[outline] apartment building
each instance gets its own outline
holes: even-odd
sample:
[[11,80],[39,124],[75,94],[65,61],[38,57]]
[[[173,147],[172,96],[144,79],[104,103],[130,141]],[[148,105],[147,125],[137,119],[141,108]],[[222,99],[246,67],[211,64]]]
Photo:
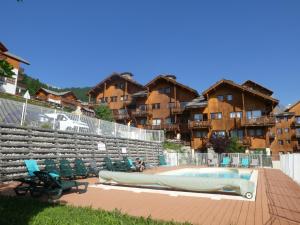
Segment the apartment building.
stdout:
[[276,114],[276,124],[270,133],[269,137],[270,139],[272,152],[277,153],[281,153],[300,152],[300,101],[299,101],[292,105],[282,112]]
[[16,94],[17,86],[18,75],[20,67],[20,64],[23,63],[29,65],[29,62],[25,60],[20,57],[13,54],[9,52],[7,48],[4,44],[0,42],[0,60],[4,60],[7,62],[11,65],[12,65],[14,74],[16,74],[9,78],[8,78],[0,76],[0,92],[2,92],[15,95]]

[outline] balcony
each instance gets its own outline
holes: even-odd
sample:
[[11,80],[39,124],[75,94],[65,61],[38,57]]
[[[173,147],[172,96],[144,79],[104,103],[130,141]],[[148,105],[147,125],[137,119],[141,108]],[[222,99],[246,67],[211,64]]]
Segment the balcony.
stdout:
[[292,125],[296,127],[300,127],[300,117],[297,117],[292,121]]
[[261,117],[249,119],[243,119],[242,122],[242,126],[250,127],[253,126],[271,126],[275,125],[275,117],[269,116],[263,116]]
[[131,115],[135,117],[147,117],[148,114],[150,114],[149,111],[145,110],[141,110],[138,109],[131,111]]
[[179,126],[181,126],[177,123],[175,124],[166,124],[154,125],[150,125],[152,124],[146,125],[147,130],[148,129],[157,130],[163,130],[172,131],[179,130]]
[[127,111],[125,110],[113,110],[113,116],[115,120],[126,120],[130,118],[130,117]]
[[174,114],[182,114],[185,109],[186,108],[180,107],[174,107],[176,108],[171,108],[171,113]]
[[195,121],[189,120],[188,124],[188,128],[190,129],[201,128],[210,128],[211,126],[211,121]]

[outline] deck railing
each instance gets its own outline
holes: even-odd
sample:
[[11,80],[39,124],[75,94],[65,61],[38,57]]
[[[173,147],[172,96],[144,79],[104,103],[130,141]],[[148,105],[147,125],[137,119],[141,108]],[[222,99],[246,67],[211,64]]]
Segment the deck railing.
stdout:
[[211,121],[203,121],[189,120],[188,122],[188,126],[190,129],[197,128],[209,128],[211,125]]
[[249,118],[243,119],[241,122],[243,127],[244,126],[270,126],[275,125],[275,117],[271,116],[262,116],[262,117],[247,119]]

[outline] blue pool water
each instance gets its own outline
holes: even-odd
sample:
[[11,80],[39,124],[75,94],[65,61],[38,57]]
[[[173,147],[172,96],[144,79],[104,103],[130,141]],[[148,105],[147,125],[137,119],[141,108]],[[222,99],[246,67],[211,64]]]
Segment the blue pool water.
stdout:
[[250,180],[251,174],[252,173],[240,173],[236,170],[229,170],[209,171],[205,171],[190,169],[192,170],[179,170],[165,173],[165,175],[184,176],[193,177],[212,178],[234,178],[241,179]]

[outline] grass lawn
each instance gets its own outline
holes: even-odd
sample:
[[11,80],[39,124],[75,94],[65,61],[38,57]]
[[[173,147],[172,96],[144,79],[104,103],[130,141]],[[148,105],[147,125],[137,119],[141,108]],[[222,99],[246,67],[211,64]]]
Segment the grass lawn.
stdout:
[[17,197],[10,197],[0,196],[0,224],[3,225],[65,225],[102,225],[125,225],[129,224],[138,225],[164,225],[179,224],[172,222],[165,222],[153,220],[149,218],[138,218],[122,214],[118,211],[110,212],[88,208],[75,207],[49,203],[26,197],[25,198]]

